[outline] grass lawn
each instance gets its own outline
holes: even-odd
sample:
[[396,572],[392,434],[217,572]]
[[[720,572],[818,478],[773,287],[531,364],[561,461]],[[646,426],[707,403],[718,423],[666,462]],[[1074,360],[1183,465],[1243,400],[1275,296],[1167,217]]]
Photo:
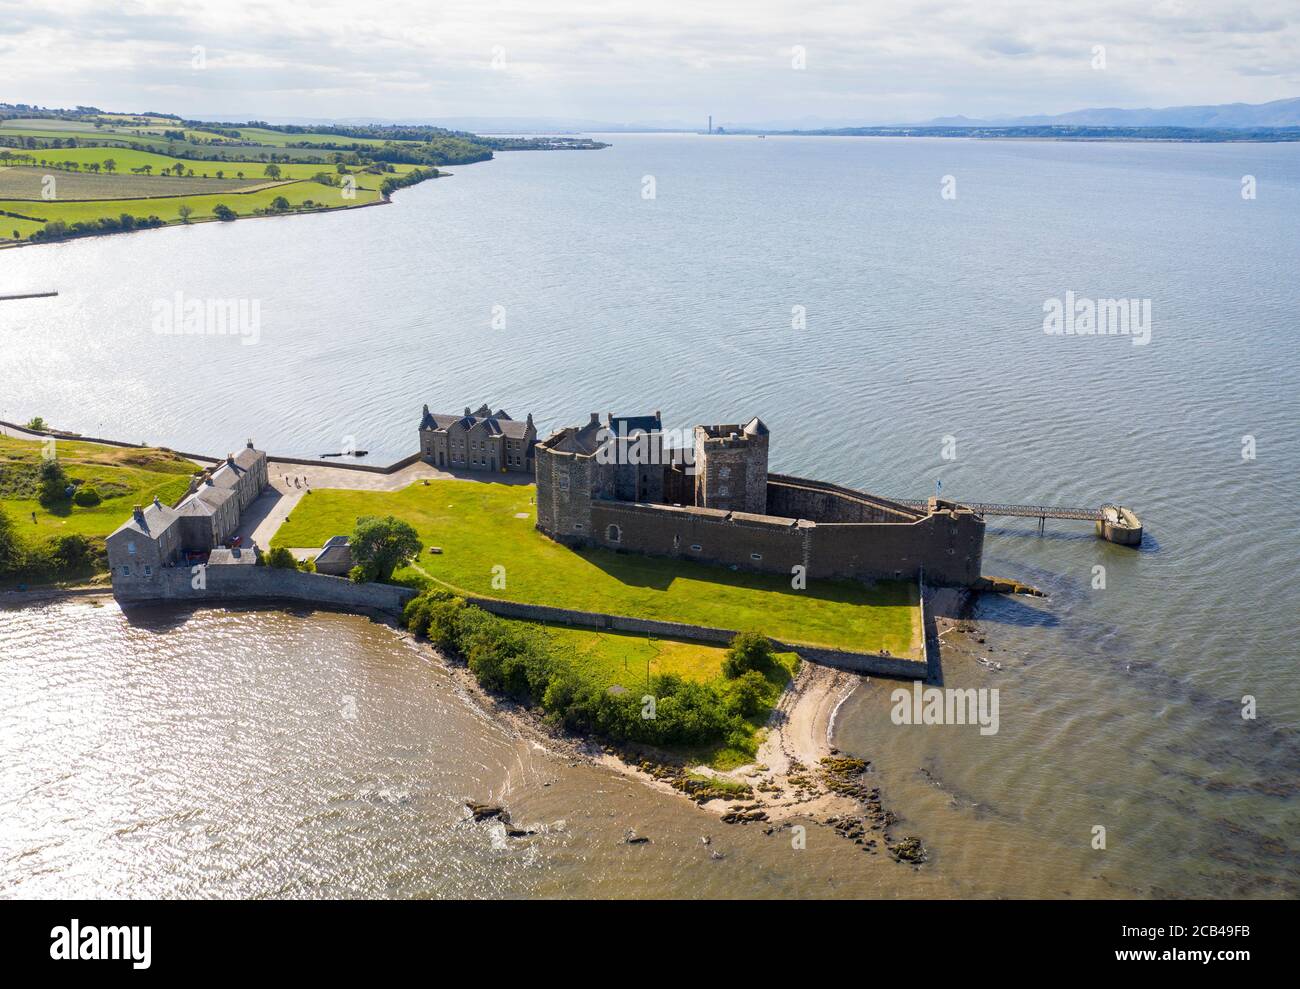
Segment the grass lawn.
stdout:
[[19,532],[31,541],[68,533],[76,533],[100,540],[125,522],[135,504],[150,501],[155,495],[168,505],[183,496],[196,465],[169,452],[153,449],[129,449],[73,441],[57,440],[54,451],[70,479],[94,484],[103,499],[98,506],[80,507],[68,501],[45,507],[36,499],[35,476],[42,459],[42,443],[0,436],[0,508],[9,514]]
[[[675,674],[685,679],[715,685],[725,692],[727,682],[721,668],[726,649],[722,647],[613,632],[602,632],[550,625],[544,626],[553,639],[574,651],[578,671],[603,688],[618,686],[637,694],[646,687],[647,662],[650,675]],[[765,674],[768,684],[766,703],[760,711],[746,720],[754,736],[763,729],[783,691],[798,669],[799,659],[795,653],[777,653],[774,664]],[[727,770],[751,761],[749,754],[720,745],[702,750],[682,750],[675,753],[689,760],[706,763],[716,769]]]
[[[426,554],[396,577],[415,583],[434,582],[469,593],[526,602],[735,629],[751,628],[788,641],[873,651],[885,648],[897,656],[914,655],[921,645],[916,587],[906,582],[881,582],[869,587],[852,581],[811,581],[807,590],[794,591],[782,575],[753,574],[690,562],[594,550],[573,551],[535,531],[534,486],[455,480],[433,480],[393,492],[315,490],[300,502],[272,540],[272,546],[301,547],[321,546],[330,536],[350,533],[359,515],[391,515],[410,521],[426,546],[441,546],[442,555]],[[505,567],[505,587],[493,587],[493,567]]]

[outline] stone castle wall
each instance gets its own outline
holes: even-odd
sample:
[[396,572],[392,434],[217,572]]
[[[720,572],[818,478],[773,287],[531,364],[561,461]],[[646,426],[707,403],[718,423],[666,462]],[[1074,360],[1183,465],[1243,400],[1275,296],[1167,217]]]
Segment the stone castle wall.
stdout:
[[783,517],[805,519],[816,522],[852,523],[857,522],[905,522],[923,518],[924,513],[833,484],[791,476],[772,474],[769,479],[767,490],[767,514]]
[[908,523],[823,523],[696,508],[634,504],[592,500],[590,536],[577,541],[610,549],[690,560],[748,570],[790,575],[794,566],[802,565],[809,579],[926,579],[927,583],[964,586],[979,580],[984,524],[969,513],[939,513]]

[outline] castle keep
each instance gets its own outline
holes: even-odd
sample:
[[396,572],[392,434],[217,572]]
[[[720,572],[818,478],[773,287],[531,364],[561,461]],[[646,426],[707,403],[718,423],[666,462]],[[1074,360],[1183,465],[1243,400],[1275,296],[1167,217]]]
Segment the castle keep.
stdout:
[[652,416],[591,418],[584,426],[559,429],[536,445],[537,529],[561,543],[688,559],[756,571],[790,574],[799,565],[807,578],[915,579],[923,573],[928,583],[964,586],[979,580],[985,524],[981,516],[958,504],[931,497],[923,511],[827,482],[768,473],[769,430],[758,417],[739,424],[695,426],[692,449],[667,448],[658,412]]

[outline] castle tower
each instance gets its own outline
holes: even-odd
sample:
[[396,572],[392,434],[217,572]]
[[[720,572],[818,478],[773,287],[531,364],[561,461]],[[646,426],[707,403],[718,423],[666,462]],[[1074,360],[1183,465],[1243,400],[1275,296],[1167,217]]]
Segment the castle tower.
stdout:
[[758,514],[767,514],[767,489],[769,430],[756,416],[745,424],[696,426],[694,431],[695,505],[701,507]]

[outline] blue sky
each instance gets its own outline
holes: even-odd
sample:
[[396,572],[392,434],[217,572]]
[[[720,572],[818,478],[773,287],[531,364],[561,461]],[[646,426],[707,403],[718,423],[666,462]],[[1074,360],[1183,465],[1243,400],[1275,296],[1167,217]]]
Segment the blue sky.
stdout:
[[[972,116],[1060,112],[1087,106],[1159,106],[1194,103],[1261,102],[1300,95],[1300,4],[1131,0],[945,3],[916,0],[689,2],[533,0],[420,2],[184,0],[105,3],[86,0],[0,0],[0,100],[48,105],[90,104],[115,109],[172,111],[185,115],[426,118],[465,116],[535,116],[642,122],[700,121],[710,112],[719,123],[776,122],[885,123],[956,114]],[[1105,48],[1105,68],[1095,67],[1097,45]],[[195,46],[202,47],[202,67],[195,67]]]

